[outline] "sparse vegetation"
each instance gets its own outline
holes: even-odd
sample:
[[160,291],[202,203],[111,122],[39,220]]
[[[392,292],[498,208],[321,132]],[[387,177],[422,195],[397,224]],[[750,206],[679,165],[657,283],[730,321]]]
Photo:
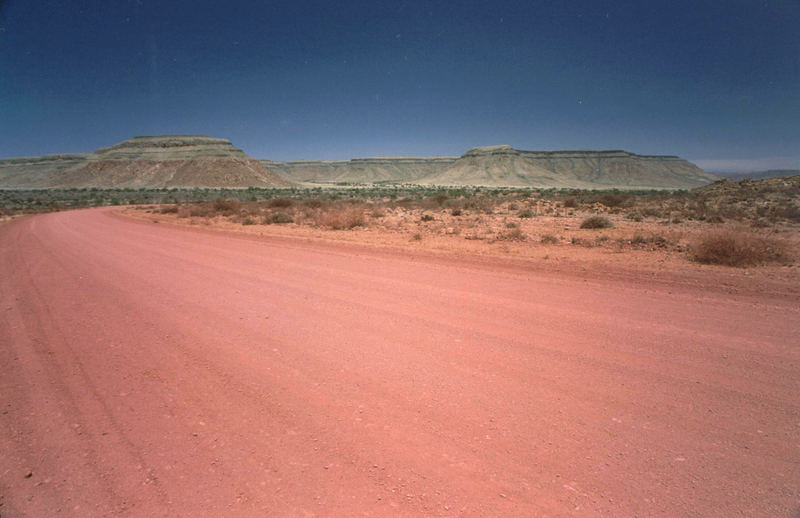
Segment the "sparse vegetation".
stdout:
[[[751,264],[763,264],[785,256],[795,245],[800,215],[800,177],[769,182],[723,182],[689,192],[634,191],[630,192],[543,189],[459,187],[453,188],[406,185],[341,186],[324,188],[240,189],[112,189],[0,190],[0,220],[21,214],[116,204],[138,204],[137,210],[153,215],[153,222],[172,217],[190,224],[251,226],[285,224],[343,231],[363,227],[407,237],[436,235],[487,243],[503,241],[516,248],[533,246],[528,236],[538,235],[537,243],[550,244],[572,243],[586,247],[600,247],[610,250],[668,250],[702,262],[733,265],[739,261],[723,258],[733,255],[753,256],[752,249],[766,250],[767,259],[745,260]],[[733,231],[749,234],[782,232],[780,242],[791,243],[783,247],[773,246],[739,247],[730,253],[718,242],[702,243],[698,236]],[[614,230],[592,238],[577,232],[579,228]]]

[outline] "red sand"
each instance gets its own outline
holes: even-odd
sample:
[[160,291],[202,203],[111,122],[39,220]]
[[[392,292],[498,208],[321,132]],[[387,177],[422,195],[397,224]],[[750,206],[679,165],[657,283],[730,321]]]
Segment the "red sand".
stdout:
[[735,294],[682,282],[647,283],[639,277],[602,278],[589,272],[547,272],[490,259],[471,261],[283,238],[255,239],[221,233],[192,231],[115,217],[109,210],[87,210],[27,217],[0,227],[0,516],[314,516],[634,516],[795,516],[800,506],[800,311],[796,297],[763,293]]

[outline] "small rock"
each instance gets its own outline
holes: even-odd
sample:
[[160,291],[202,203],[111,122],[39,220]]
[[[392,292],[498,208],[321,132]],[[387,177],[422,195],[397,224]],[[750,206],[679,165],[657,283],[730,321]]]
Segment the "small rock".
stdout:
[[27,470],[24,475],[24,478],[31,478],[33,474],[31,470]]

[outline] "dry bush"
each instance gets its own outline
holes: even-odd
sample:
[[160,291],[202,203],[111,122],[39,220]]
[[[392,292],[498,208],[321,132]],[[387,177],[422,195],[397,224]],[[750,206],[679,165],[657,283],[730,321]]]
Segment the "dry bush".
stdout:
[[293,206],[295,202],[290,198],[276,198],[268,201],[267,203],[268,207],[275,208],[287,208]]
[[365,225],[364,211],[362,207],[358,206],[345,207],[331,208],[330,210],[320,213],[316,219],[316,224],[325,227],[335,230],[342,230],[351,229],[356,227]]
[[763,236],[742,231],[725,230],[705,233],[694,240],[690,247],[692,260],[706,264],[714,264],[730,266],[752,266],[770,263],[783,262],[790,259],[789,249],[785,242],[770,236]]
[[543,235],[542,235],[540,240],[542,244],[557,244],[559,243],[559,239],[557,237],[550,234],[545,234]]
[[586,247],[590,248],[594,246],[595,244],[594,242],[588,239],[573,236],[570,241],[572,245],[574,245]]
[[660,248],[666,247],[670,243],[667,239],[662,236],[658,235],[653,235],[647,236],[637,233],[636,233],[630,241],[631,245],[637,246],[646,245],[653,245]]
[[500,201],[496,196],[474,196],[464,201],[464,208],[485,213],[486,214],[492,214]]
[[630,195],[620,194],[607,194],[600,197],[598,201],[607,207],[618,207],[625,206],[629,205],[631,199]]
[[605,217],[600,216],[593,216],[586,219],[581,223],[580,228],[583,229],[596,229],[613,228],[613,223]]
[[291,223],[295,220],[291,215],[286,212],[282,211],[276,211],[272,213],[265,216],[262,221],[265,224],[278,224]]
[[519,228],[515,228],[507,232],[500,233],[497,235],[496,240],[519,241],[525,241],[527,238],[526,234],[522,232]]
[[174,214],[178,213],[179,209],[180,208],[176,205],[173,205],[169,206],[165,206],[160,208],[159,212],[162,214]]
[[651,207],[646,207],[641,210],[641,214],[645,217],[655,217],[659,218],[663,216],[663,212],[657,208]]
[[235,213],[239,211],[241,207],[240,201],[233,199],[224,199],[220,198],[215,200],[213,204],[213,209],[224,214],[230,214]]

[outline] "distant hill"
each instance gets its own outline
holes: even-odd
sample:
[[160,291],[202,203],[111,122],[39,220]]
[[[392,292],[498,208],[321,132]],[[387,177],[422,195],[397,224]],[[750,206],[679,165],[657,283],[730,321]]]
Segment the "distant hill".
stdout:
[[524,187],[602,189],[688,189],[708,184],[719,179],[689,162],[674,156],[654,156],[638,155],[623,151],[520,151],[506,145],[474,148],[460,157],[386,157],[354,159],[347,161],[307,161],[284,162],[261,161],[266,167],[295,182],[327,183],[345,182],[368,183],[413,183],[429,185],[466,185]]
[[771,169],[766,171],[744,172],[721,172],[715,173],[717,176],[733,180],[769,178],[795,176],[800,175],[800,169]]
[[0,159],[0,188],[66,188],[70,187],[127,188],[217,188],[280,187],[295,183],[408,183],[428,185],[599,189],[689,189],[719,180],[693,164],[676,156],[645,156],[618,150],[524,151],[505,145],[473,148],[461,156],[355,158],[347,161],[304,161],[282,162],[252,159],[226,139],[199,136],[158,136],[154,137],[136,137],[93,153]]
[[90,154],[60,155],[14,158],[0,161],[0,188],[57,188],[80,187],[116,188],[151,188],[194,187],[211,188],[278,187],[290,185],[288,181],[263,167],[259,161],[248,156],[226,139],[197,136],[159,136],[155,137],[136,137]]

